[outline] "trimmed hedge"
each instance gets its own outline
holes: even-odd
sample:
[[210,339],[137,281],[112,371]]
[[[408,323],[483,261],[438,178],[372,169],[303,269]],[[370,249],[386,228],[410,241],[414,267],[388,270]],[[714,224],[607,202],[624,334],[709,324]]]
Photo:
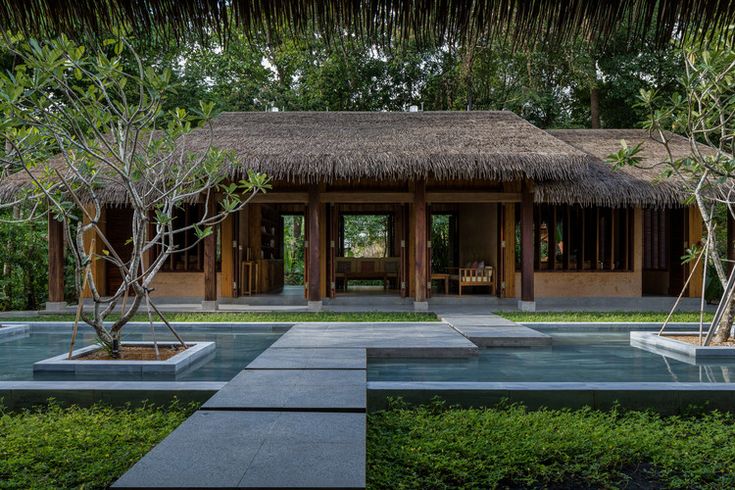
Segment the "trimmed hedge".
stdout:
[[190,415],[194,407],[175,404],[165,407],[148,406],[135,409],[112,408],[100,405],[89,408],[63,408],[52,402],[47,408],[13,413],[0,411],[0,489],[54,489],[77,488],[91,489],[106,488],[117,478]]
[[697,418],[661,417],[652,413],[551,410],[529,411],[517,406],[499,409],[452,409],[438,404],[412,409],[395,406],[388,410],[368,415],[368,483],[370,488],[638,488],[709,488],[716,489],[735,488],[735,419],[731,414],[711,413]]
[[[174,312],[165,314],[166,320],[174,322],[315,322],[324,322],[328,321],[339,322],[434,322],[438,321],[436,314],[428,312],[210,312]],[[59,314],[49,315],[45,314],[25,317],[6,318],[7,321],[74,321],[74,314]],[[138,314],[133,317],[133,321],[148,321],[146,314]],[[109,320],[114,320],[119,315],[110,315]]]
[[[519,322],[636,322],[664,322],[669,312],[498,312],[497,314],[508,319]],[[697,312],[676,312],[672,315],[671,322],[699,322],[701,315]],[[713,314],[710,312],[705,312],[704,317],[704,322],[711,322]]]

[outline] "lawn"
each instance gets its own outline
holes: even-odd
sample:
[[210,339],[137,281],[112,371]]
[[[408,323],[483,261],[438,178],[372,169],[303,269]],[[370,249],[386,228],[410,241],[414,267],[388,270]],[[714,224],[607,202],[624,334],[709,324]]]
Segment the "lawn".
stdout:
[[94,489],[107,487],[170,432],[187,418],[194,407],[175,404],[167,407],[144,407],[136,409],[117,409],[101,406],[89,408],[63,408],[53,404],[43,410],[14,413],[0,412],[0,489],[58,489],[75,488]]
[[[519,322],[639,322],[664,322],[669,313],[665,312],[498,312],[497,314],[508,319]],[[699,322],[700,316],[698,312],[676,312],[671,319],[672,322]],[[711,321],[713,313],[705,312],[704,317],[705,322]]]
[[728,414],[713,413],[697,418],[664,418],[643,412],[607,413],[589,410],[571,411],[527,411],[519,407],[485,410],[446,409],[440,405],[415,409],[397,408],[368,415],[368,488],[676,488],[680,489],[701,488],[723,489],[735,487],[735,417]]
[[[215,312],[211,313],[201,312],[191,312],[189,313],[163,313],[169,321],[180,322],[315,322],[425,322],[439,321],[435,313],[423,312]],[[71,314],[62,314],[36,315],[24,317],[9,317],[3,318],[0,312],[0,321],[73,321],[75,317]],[[147,321],[147,315],[139,314],[134,317],[134,321]],[[110,321],[117,317],[112,315]]]
[[[454,409],[438,404],[411,409],[396,404],[389,410],[368,415],[367,479],[369,488],[677,488],[733,488],[735,484],[735,416],[716,412],[694,418],[662,417],[650,413],[550,410],[530,411],[514,406],[496,409]],[[190,414],[194,407],[175,405],[134,409],[116,409],[100,406],[89,408],[61,408],[55,405],[39,411],[0,413],[0,489],[26,489],[105,488]]]

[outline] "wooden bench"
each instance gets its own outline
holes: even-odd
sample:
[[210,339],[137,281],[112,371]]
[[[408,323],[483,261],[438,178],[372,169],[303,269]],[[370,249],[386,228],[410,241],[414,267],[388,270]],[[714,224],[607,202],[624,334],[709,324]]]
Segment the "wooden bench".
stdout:
[[392,279],[398,280],[400,265],[400,259],[396,257],[376,258],[367,258],[335,257],[335,273],[336,279],[343,279],[346,290],[348,280],[382,280],[384,289],[387,289],[388,282]]

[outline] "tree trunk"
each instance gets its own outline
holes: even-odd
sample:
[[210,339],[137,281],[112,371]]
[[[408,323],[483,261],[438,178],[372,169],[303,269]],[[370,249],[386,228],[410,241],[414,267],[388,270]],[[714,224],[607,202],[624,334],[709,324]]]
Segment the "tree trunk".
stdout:
[[727,301],[729,302],[725,307],[725,311],[717,328],[714,338],[715,343],[722,343],[727,341],[730,339],[734,318],[735,320],[735,294],[731,294]]
[[600,129],[601,127],[600,114],[599,87],[593,86],[590,90],[590,102],[591,124],[591,129]]

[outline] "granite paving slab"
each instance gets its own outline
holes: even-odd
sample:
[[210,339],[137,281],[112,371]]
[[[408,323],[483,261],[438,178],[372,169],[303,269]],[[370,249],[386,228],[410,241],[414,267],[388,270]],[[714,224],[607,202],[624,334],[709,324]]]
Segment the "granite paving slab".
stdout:
[[544,346],[552,344],[552,337],[548,335],[527,327],[518,325],[512,326],[466,326],[462,325],[453,327],[475,344],[481,347],[505,347]]
[[366,348],[368,357],[469,357],[480,354],[478,347],[446,323],[423,323],[419,324],[403,323],[394,325],[316,324],[297,324],[273,344],[270,348]]
[[446,314],[441,317],[444,321],[456,327],[460,325],[475,326],[516,326],[518,323],[493,314],[473,314],[469,313],[465,314],[461,313],[454,313],[450,314]]
[[245,369],[362,369],[366,369],[366,349],[344,348],[316,348],[312,349],[302,348],[269,348],[249,364]]
[[318,410],[364,412],[366,408],[366,371],[362,370],[244,370],[203,405],[202,409],[233,410]]
[[349,413],[239,411],[235,412],[199,410],[137,463],[114,484],[112,488],[305,488],[365,488],[365,447],[366,415]]

